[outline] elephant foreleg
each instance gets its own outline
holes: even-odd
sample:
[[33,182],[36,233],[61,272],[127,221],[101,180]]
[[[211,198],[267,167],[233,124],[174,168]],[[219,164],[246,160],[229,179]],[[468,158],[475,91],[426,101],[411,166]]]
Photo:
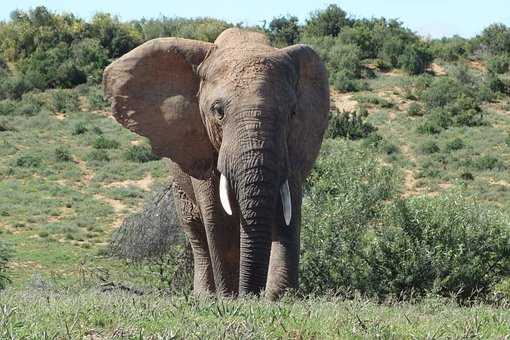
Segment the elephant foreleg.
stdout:
[[169,162],[170,169],[172,174],[173,190],[177,211],[181,221],[181,226],[185,234],[191,245],[193,254],[194,270],[194,277],[193,281],[194,293],[198,295],[209,295],[215,293],[215,286],[211,260],[208,245],[206,232],[196,203],[190,178],[179,169],[175,163]]
[[300,236],[301,208],[302,194],[301,185],[295,182],[293,183],[289,180],[291,188],[292,204],[292,217],[291,224],[287,226],[284,220],[281,204],[277,210],[277,215],[276,222],[273,228],[270,260],[265,295],[271,300],[275,300],[290,288],[298,288],[298,282],[299,263],[300,247]]
[[202,220],[204,224],[206,233],[216,289],[217,294],[224,296],[234,296],[238,294],[239,272],[239,235],[238,218],[235,216],[227,216],[220,204],[218,190],[219,178],[219,174],[215,174],[208,179],[204,180],[192,179],[196,199],[201,212]]

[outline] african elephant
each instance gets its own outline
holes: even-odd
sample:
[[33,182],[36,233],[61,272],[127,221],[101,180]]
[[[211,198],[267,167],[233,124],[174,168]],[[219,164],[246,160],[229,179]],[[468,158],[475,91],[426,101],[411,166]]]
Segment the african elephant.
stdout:
[[327,73],[317,54],[307,45],[296,45],[281,49],[272,48],[263,34],[232,28],[224,31],[213,43],[177,38],[159,38],[147,42],[121,57],[105,69],[103,83],[107,95],[112,101],[112,112],[117,121],[137,134],[148,137],[155,154],[169,159],[170,174],[183,228],[192,246],[194,261],[194,292],[198,294],[216,294],[230,296],[265,293],[270,299],[275,299],[287,289],[298,286],[299,241],[303,182],[310,171],[318,154],[328,120],[329,90]]

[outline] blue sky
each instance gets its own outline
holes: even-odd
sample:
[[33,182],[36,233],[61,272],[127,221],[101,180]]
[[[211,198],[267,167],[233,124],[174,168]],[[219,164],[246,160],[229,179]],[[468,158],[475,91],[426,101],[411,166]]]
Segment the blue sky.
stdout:
[[324,8],[331,3],[336,3],[351,15],[358,18],[375,16],[400,19],[408,27],[425,36],[438,37],[456,34],[466,37],[474,36],[491,23],[500,22],[510,25],[510,0],[487,0],[483,1],[465,0],[345,0],[341,1],[285,0],[268,0],[246,1],[220,0],[213,1],[183,0],[61,0],[18,0],[14,1],[2,0],[0,4],[0,19],[6,20],[14,9],[28,9],[43,5],[54,11],[68,11],[87,19],[99,11],[105,11],[118,15],[124,20],[154,17],[161,15],[189,17],[210,16],[227,20],[234,23],[243,22],[251,25],[259,24],[276,16],[289,14],[296,15],[302,22],[313,10]]

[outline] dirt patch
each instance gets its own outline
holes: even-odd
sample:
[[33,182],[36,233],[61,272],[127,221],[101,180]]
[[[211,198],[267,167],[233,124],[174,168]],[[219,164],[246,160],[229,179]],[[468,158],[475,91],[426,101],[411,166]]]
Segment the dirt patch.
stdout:
[[82,160],[77,159],[75,162],[81,170],[83,174],[83,180],[86,184],[90,183],[93,177],[93,172],[89,169],[86,167],[86,163]]
[[54,115],[56,119],[61,121],[65,119],[66,119],[66,114],[61,112],[55,112]]
[[42,265],[36,262],[32,261],[12,261],[10,262],[9,263],[9,268],[13,269],[20,268],[24,268],[39,269],[43,268]]
[[140,180],[128,180],[116,182],[113,182],[107,185],[108,188],[121,188],[133,186],[141,189],[147,191],[149,191],[153,183],[154,182],[151,174],[149,172],[149,174]]
[[438,64],[434,63],[433,62],[430,66],[429,71],[433,72],[435,76],[446,76],[447,74],[447,73],[446,69],[442,66]]
[[114,228],[118,228],[121,224],[123,220],[125,215],[126,205],[120,201],[106,197],[100,194],[95,194],[94,197],[96,199],[104,202],[112,207],[116,216],[116,218],[110,227]]
[[351,112],[356,110],[358,107],[358,102],[354,100],[353,101],[352,94],[346,93],[342,93],[332,90],[330,93],[331,103],[332,101],[331,106],[339,110],[340,112],[347,111]]
[[470,60],[472,61],[468,61],[467,64],[469,68],[475,69],[481,72],[485,72],[487,68],[486,69],[486,65],[481,61],[479,60]]

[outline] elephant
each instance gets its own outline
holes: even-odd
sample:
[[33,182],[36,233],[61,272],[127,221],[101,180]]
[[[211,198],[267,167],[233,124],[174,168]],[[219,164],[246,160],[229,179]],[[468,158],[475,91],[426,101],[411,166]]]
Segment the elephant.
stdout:
[[110,64],[104,71],[103,84],[106,95],[111,101],[113,117],[121,124],[137,134],[147,137],[155,154],[168,160],[170,179],[173,183],[175,199],[183,229],[191,245],[193,254],[193,290],[195,294],[231,297],[250,295],[263,295],[272,301],[287,291],[298,287],[301,210],[304,182],[318,155],[327,125],[330,104],[328,75],[323,63],[310,46],[300,44],[280,49],[272,47],[263,33],[236,28],[231,28],[222,32],[213,43],[174,37],[157,38],[144,43]]

